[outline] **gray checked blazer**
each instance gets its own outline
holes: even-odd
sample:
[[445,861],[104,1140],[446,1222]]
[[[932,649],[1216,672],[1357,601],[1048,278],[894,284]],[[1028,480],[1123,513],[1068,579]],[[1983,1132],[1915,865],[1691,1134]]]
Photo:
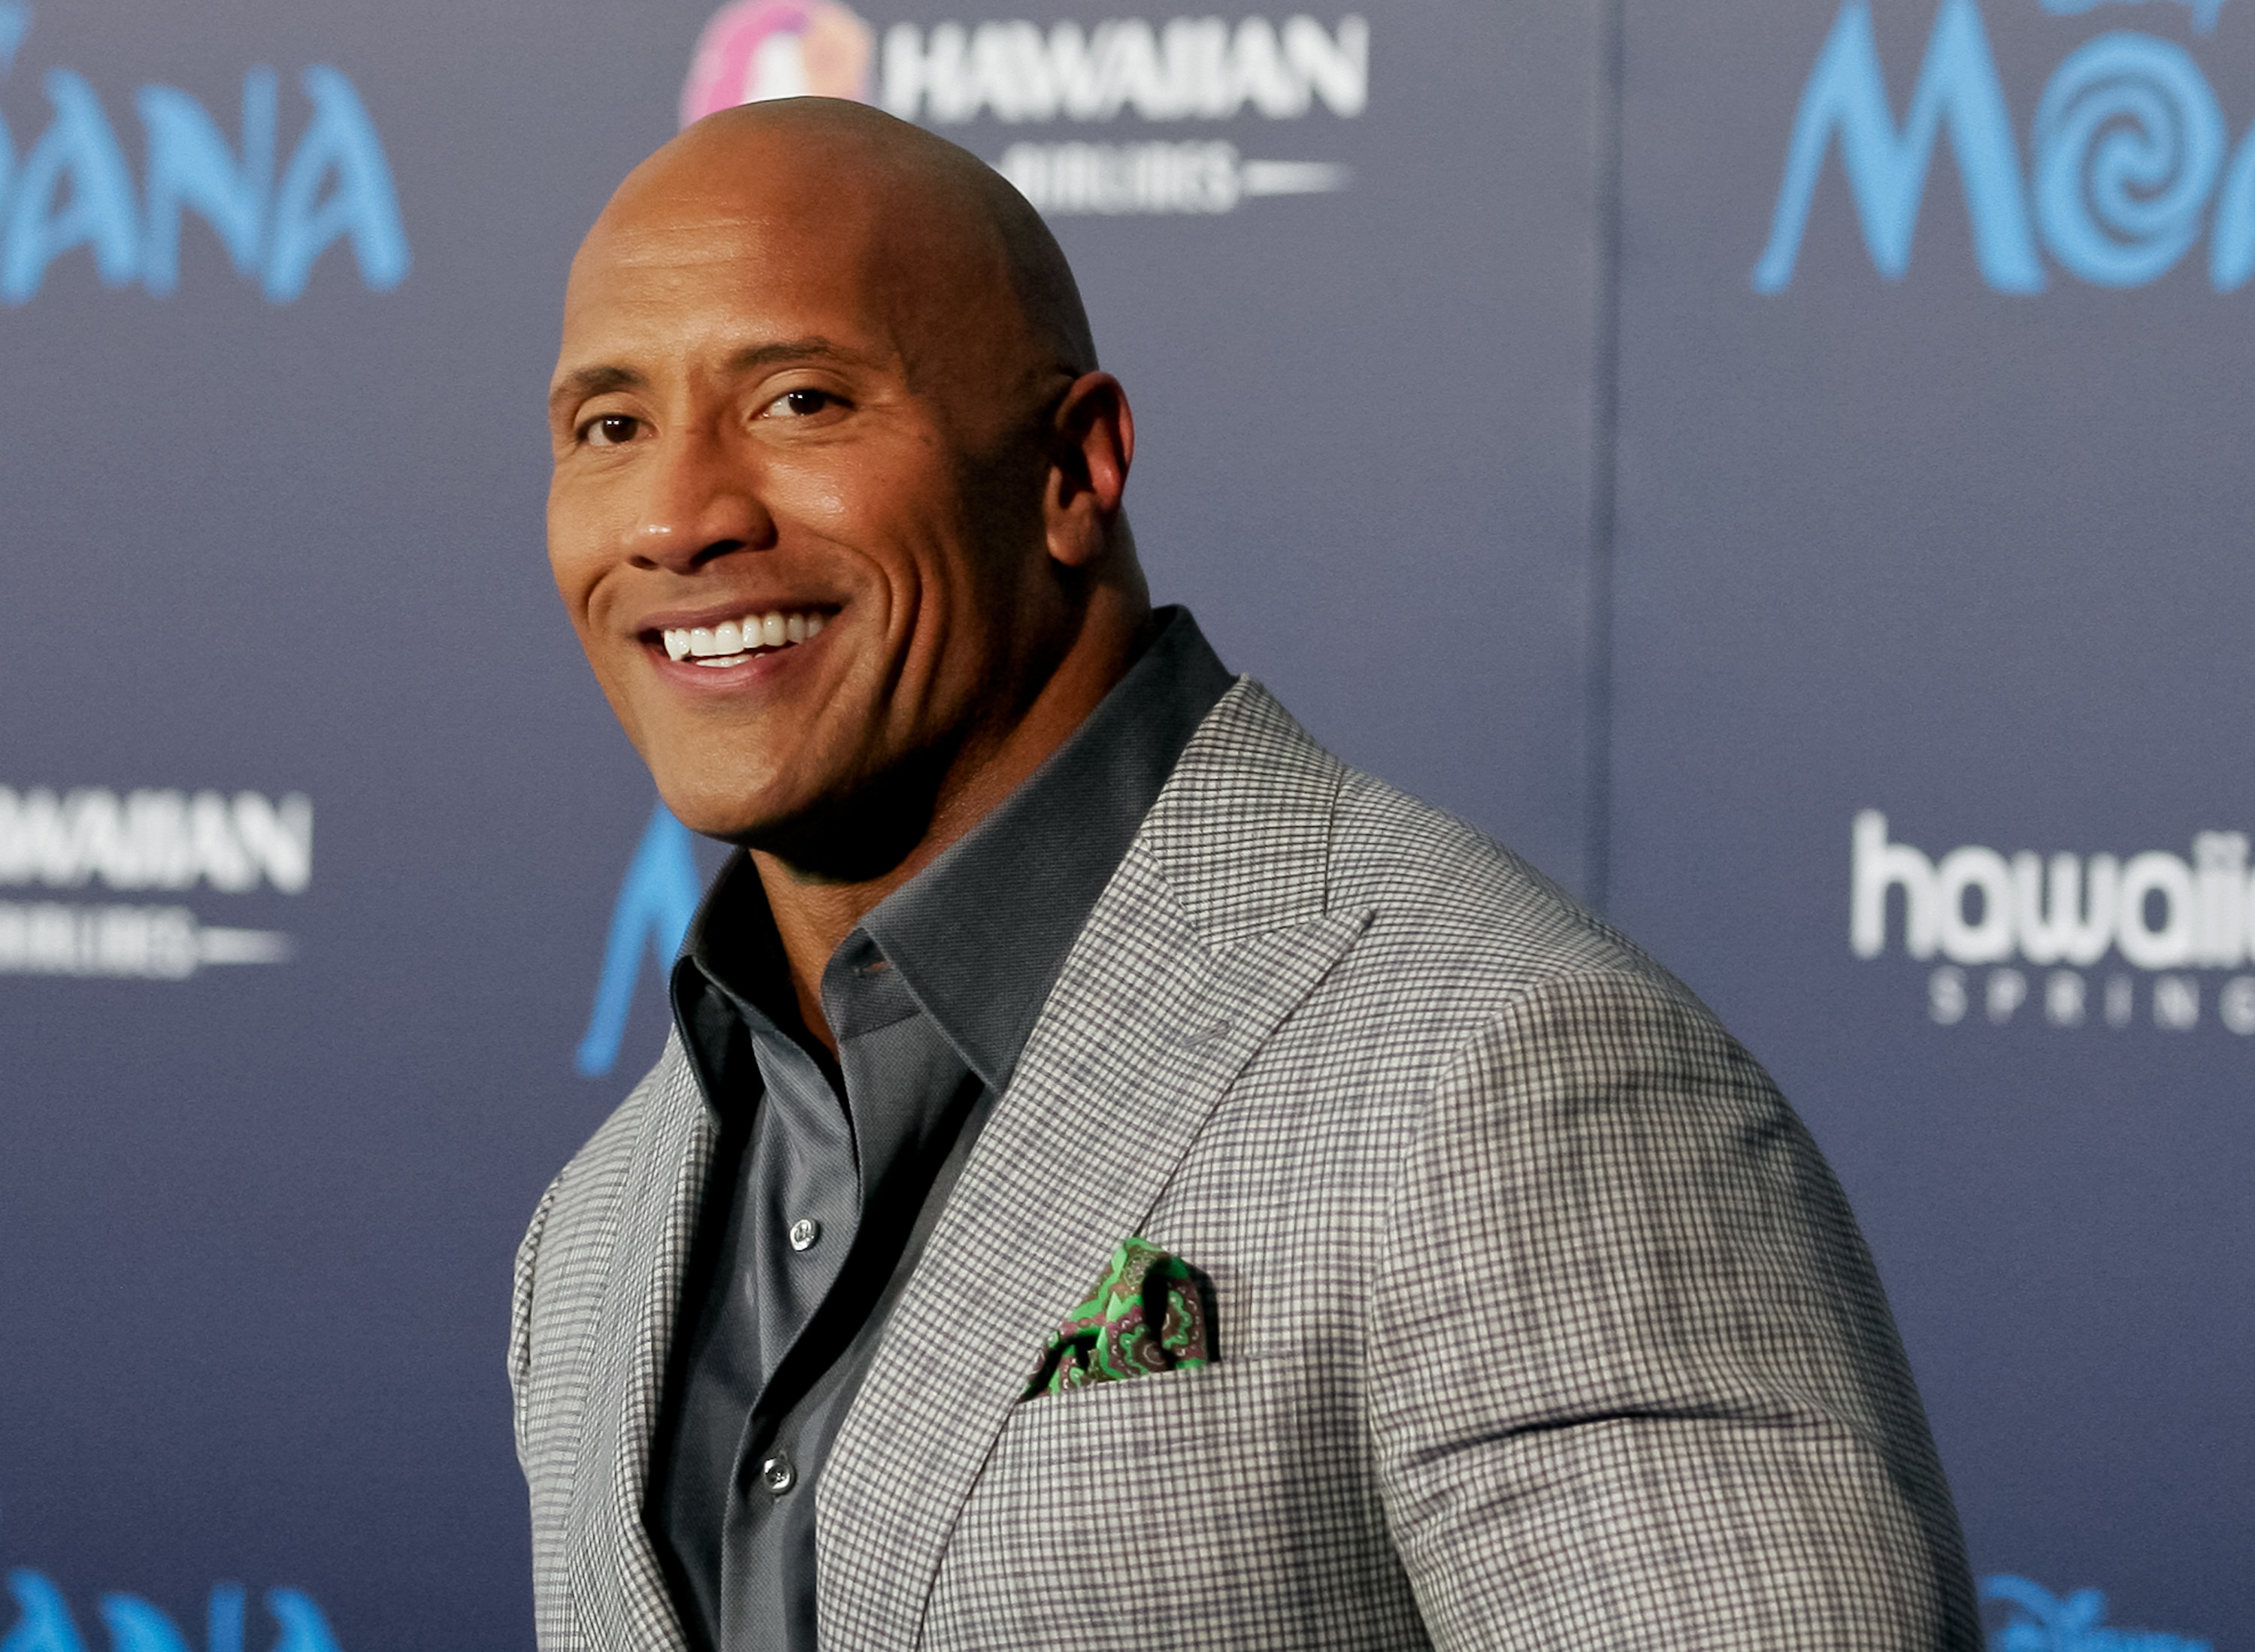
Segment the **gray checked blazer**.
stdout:
[[[1837,1183],[1767,1077],[1679,983],[1495,843],[1330,757],[1247,678],[1202,724],[1087,923],[906,1290],[818,1486],[818,1611],[824,1645],[841,1652],[1033,1648],[1973,1648],[1979,1637],[1955,1516],[1881,1290]],[[530,1484],[539,1643],[544,1652],[668,1652],[685,1645],[642,1516],[663,1372],[713,1133],[690,1068],[674,1046],[547,1190],[518,1256],[510,1361],[518,1452]],[[1215,1363],[1020,1402],[1045,1339],[1131,1233],[1182,1255],[1212,1280],[1220,1354]]]

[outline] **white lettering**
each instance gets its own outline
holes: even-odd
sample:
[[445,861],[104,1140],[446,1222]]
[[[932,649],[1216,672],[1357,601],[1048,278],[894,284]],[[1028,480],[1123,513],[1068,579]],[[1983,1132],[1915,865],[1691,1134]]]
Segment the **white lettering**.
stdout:
[[285,961],[292,951],[289,936],[270,931],[201,926],[188,909],[174,906],[32,904],[0,903],[0,974],[165,980],[185,979],[201,967],[221,964],[269,964]]
[[2083,865],[2076,856],[2062,853],[2051,858],[2048,904],[2043,900],[2043,861],[2034,853],[2020,852],[2013,860],[2020,952],[2030,962],[2043,965],[2062,962],[2086,967],[2101,958],[2113,940],[2119,868],[2112,855],[2093,855],[2090,865],[2087,902],[2084,894]]
[[2167,974],[2157,976],[2153,984],[2153,1016],[2156,1026],[2169,1030],[2189,1030],[2196,1024],[2199,1015],[2199,986],[2196,977]]
[[[2114,949],[2126,964],[2147,971],[2239,967],[2255,960],[2255,851],[2245,831],[2202,831],[2194,835],[2190,857],[2153,850],[2120,860],[2111,854],[2043,855],[2024,848],[2009,856],[1979,845],[1963,845],[1934,860],[1911,844],[1892,841],[1886,815],[1868,808],[1853,816],[1851,835],[1850,943],[1855,956],[1875,959],[1887,950],[1893,892],[1903,891],[1902,948],[1915,960],[1940,955],[1958,965],[2003,965],[2017,958],[2041,967],[2089,968]],[[2107,1019],[2119,1025],[2111,985],[2106,995]]]
[[1278,31],[1262,18],[1247,18],[1233,32],[1219,18],[1177,18],[1157,31],[1145,19],[1108,19],[1089,33],[1077,22],[1057,22],[1046,33],[1029,20],[942,24],[926,32],[916,24],[898,23],[886,33],[882,100],[887,110],[903,119],[961,124],[987,109],[1005,123],[1109,120],[1128,107],[1147,122],[1233,118],[1248,103],[1271,119],[1298,118],[1318,100],[1339,117],[1354,118],[1367,106],[1369,30],[1365,18],[1348,15],[1331,32],[1310,16],[1293,16]]
[[2194,838],[2197,895],[2193,962],[2212,967],[2232,967],[2244,961],[2248,949],[2246,928],[2249,880],[2249,839],[2237,832],[2202,832]]
[[1920,960],[1932,956],[1940,936],[1941,915],[1934,868],[1923,854],[1913,847],[1889,843],[1886,816],[1876,810],[1859,812],[1853,822],[1851,916],[1851,948],[1858,957],[1878,957],[1886,948],[1888,891],[1900,884],[1906,896],[1905,944],[1909,956]]
[[2045,992],[2045,1012],[2047,1020],[2053,1025],[2066,1027],[2081,1025],[2085,1018],[2085,982],[2081,975],[2071,970],[2055,970],[2047,978]]
[[2028,991],[2027,978],[2019,969],[2000,968],[1990,971],[1986,984],[1986,1007],[1988,1017],[1992,1023],[2002,1024],[2007,1022],[2027,999]]
[[[2003,857],[1993,850],[1970,846],[1953,850],[1936,868],[1935,881],[1941,948],[1955,962],[1974,964],[2000,961],[2012,956],[2014,941],[2013,874]],[[1965,896],[1978,892],[1981,917],[1972,921],[1965,917]]]
[[1944,965],[1933,971],[1928,981],[1929,1015],[1934,1021],[1942,1025],[1955,1024],[1964,1017],[1968,1005],[1963,972],[1956,967]]
[[1188,142],[1115,145],[1074,143],[1015,144],[1003,156],[997,169],[1039,210],[1049,214],[1220,214],[1233,210],[1240,198],[1239,158],[1234,146],[1226,143]]
[[115,890],[184,889],[201,880],[218,890],[242,893],[264,878],[276,890],[299,894],[309,885],[312,865],[312,805],[303,795],[292,794],[276,802],[256,792],[239,792],[231,800],[214,791],[137,791],[123,798],[106,788],[81,788],[63,798],[49,788],[34,788],[22,793],[0,785],[0,885],[39,883],[55,889],[79,888],[95,879]]
[[[2124,867],[2119,896],[2117,945],[2125,960],[2139,967],[2155,970],[2180,967],[2193,961],[2197,923],[2193,871],[2183,859],[2166,852],[2153,851],[2133,856]],[[2147,926],[2148,900],[2152,896],[2160,897],[2166,913],[2159,928]]]

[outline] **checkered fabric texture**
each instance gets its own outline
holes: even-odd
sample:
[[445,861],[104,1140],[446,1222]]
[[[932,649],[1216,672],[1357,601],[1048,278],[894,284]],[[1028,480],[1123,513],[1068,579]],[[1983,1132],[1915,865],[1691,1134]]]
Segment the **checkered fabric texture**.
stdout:
[[[1980,1640],[1955,1515],[1879,1285],[1837,1184],[1768,1078],[1674,978],[1492,840],[1330,758],[1249,678],[1233,688],[1197,734],[1080,938],[903,1297],[818,1488],[823,1644],[839,1652],[1047,1647],[1974,1649]],[[543,1652],[669,1652],[685,1644],[641,1517],[660,1381],[711,1141],[692,1076],[674,1046],[548,1191],[519,1256],[511,1361],[520,1454],[530,1487]],[[1213,1281],[1218,1362],[1018,1402],[1044,1338],[1130,1233],[1184,1257]]]

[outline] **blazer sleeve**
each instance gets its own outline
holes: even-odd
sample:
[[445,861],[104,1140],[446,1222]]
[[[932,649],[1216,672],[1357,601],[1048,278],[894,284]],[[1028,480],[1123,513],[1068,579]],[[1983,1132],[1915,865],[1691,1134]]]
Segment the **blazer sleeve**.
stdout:
[[1374,1276],[1369,1350],[1372,1420],[1392,1532],[1437,1646],[1463,1648],[1978,1648],[1980,1636],[1956,1517],[1887,1305],[1838,1185],[1769,1079],[1689,995],[1667,979],[1624,969],[1560,976],[1479,1029],[1444,1070],[1390,1196],[1389,1253]]

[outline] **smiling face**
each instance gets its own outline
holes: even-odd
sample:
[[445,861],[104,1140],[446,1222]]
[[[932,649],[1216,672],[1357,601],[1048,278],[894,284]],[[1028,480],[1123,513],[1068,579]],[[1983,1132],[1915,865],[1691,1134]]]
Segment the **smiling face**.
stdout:
[[550,409],[555,464],[548,510],[551,568],[597,678],[674,813],[694,830],[752,845],[819,872],[825,860],[897,856],[1014,735],[1075,645],[1096,545],[1060,529],[1059,418],[1089,374],[1028,317],[1003,238],[982,224],[974,183],[952,182],[913,147],[934,140],[866,135],[879,116],[769,105],[714,117],[659,153],[622,186],[574,261]]

